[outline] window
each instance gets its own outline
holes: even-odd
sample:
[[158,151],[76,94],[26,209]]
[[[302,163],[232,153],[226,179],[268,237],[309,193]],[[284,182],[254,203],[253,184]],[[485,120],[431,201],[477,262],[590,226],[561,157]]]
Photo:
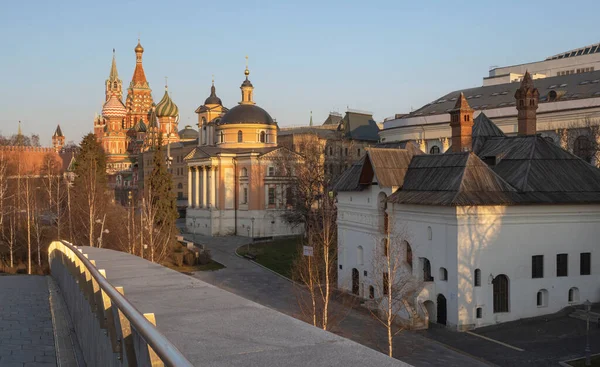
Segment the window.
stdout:
[[332,156],[333,155],[333,151],[332,147],[329,147],[329,155]]
[[383,275],[383,293],[384,295],[388,295],[389,279],[389,274],[386,272],[384,272]]
[[483,308],[480,307],[476,308],[476,317],[477,319],[481,319],[482,317],[482,309]]
[[437,146],[433,146],[430,150],[430,154],[440,154],[440,148]]
[[269,188],[268,191],[268,204],[271,205],[275,205],[275,188]]
[[261,131],[260,134],[260,141],[261,143],[265,143],[266,139],[266,135],[264,131]]
[[183,194],[183,192],[178,192],[177,195],[177,199],[180,200],[184,199]]
[[591,253],[581,253],[580,256],[580,275],[590,275],[591,273]]
[[360,156],[361,152],[361,150],[359,147],[357,150],[357,156]]
[[246,169],[245,167],[241,169],[241,177],[247,177],[248,175],[247,167]]
[[556,273],[557,277],[569,276],[568,275],[568,254],[557,254],[556,261]]
[[573,149],[573,153],[577,156],[589,163],[591,163],[592,155],[592,145],[590,139],[586,136],[582,135],[577,137],[574,143]]
[[374,299],[375,295],[374,294],[374,288],[373,286],[369,286],[369,297],[370,299]]
[[348,156],[348,148],[345,148],[345,156]]
[[221,131],[219,133],[219,141],[220,143],[224,143],[225,139],[224,138],[224,133],[225,132]]
[[237,140],[240,144],[243,140],[243,134],[241,130],[239,132],[238,130],[237,136]]
[[180,182],[177,186],[178,189],[183,189],[183,184],[181,183]]
[[441,267],[440,270],[440,280],[445,281],[449,280],[448,279],[448,276],[447,269],[443,267]]
[[493,281],[493,312],[496,313],[509,312],[509,284],[507,275],[502,274],[495,277]]
[[481,270],[479,269],[475,269],[474,274],[474,286],[478,287],[481,286]]
[[248,189],[249,188],[245,187],[243,189],[243,202],[241,203],[246,204],[248,203]]
[[291,206],[295,205],[294,204],[293,191],[292,187],[287,187],[286,190],[286,205]]
[[574,287],[572,288],[570,288],[568,294],[568,302],[571,303],[579,302],[579,292],[578,288]]
[[357,261],[358,265],[364,265],[364,251],[362,246],[358,246],[357,249]]
[[429,260],[425,258],[422,258],[422,262],[423,280],[426,281],[432,281],[434,280],[432,276],[431,275],[431,265]]
[[268,169],[268,176],[274,176],[274,168],[273,166],[269,166]]
[[537,307],[545,307],[547,306],[548,294],[547,290],[543,289],[542,289],[538,291],[536,297],[536,303]]
[[406,257],[408,265],[412,268],[413,262],[413,258],[412,249],[409,243],[406,242]]
[[428,240],[432,240],[432,229],[429,225],[427,228],[427,236]]
[[543,278],[543,255],[534,255],[536,256],[532,256],[532,278]]

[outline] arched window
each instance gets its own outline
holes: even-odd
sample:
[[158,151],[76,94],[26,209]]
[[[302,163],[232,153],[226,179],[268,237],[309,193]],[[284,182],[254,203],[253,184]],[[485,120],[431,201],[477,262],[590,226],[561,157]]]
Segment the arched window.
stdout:
[[358,265],[364,265],[364,251],[362,246],[358,246],[357,249],[357,261]]
[[478,287],[481,286],[481,270],[479,269],[475,269],[474,274],[474,286]]
[[440,154],[440,148],[438,146],[434,145],[430,150],[430,154]]
[[243,177],[247,177],[248,173],[246,166],[245,168],[244,166],[241,170],[241,172],[240,176]]
[[449,280],[448,279],[448,276],[447,269],[443,267],[441,267],[440,270],[440,280],[445,281]]
[[369,297],[370,299],[374,299],[375,297],[375,291],[373,286],[369,286]]
[[261,143],[265,143],[266,135],[264,131],[261,131],[260,134],[260,141]]
[[181,183],[180,182],[177,186],[178,189],[183,189],[183,184]]
[[496,313],[509,312],[509,281],[507,276],[503,274],[500,274],[493,279],[493,312]]
[[591,163],[592,153],[592,145],[590,140],[586,135],[582,135],[577,137],[574,143],[573,152],[574,154],[589,163]]
[[423,281],[432,281],[434,280],[432,276],[431,275],[431,266],[430,261],[426,258],[421,258],[422,266],[422,271]]
[[548,302],[548,292],[546,289],[542,289],[538,291],[536,297],[536,303],[537,307],[546,307]]
[[551,90],[548,94],[548,101],[556,101],[557,97],[557,92],[553,90]]
[[579,302],[579,292],[578,288],[574,287],[572,288],[570,288],[568,294],[568,302],[570,303],[574,303]]
[[428,226],[427,229],[427,238],[428,240],[432,240],[432,230],[431,226]]
[[224,143],[224,133],[225,132],[221,131],[219,133],[219,141],[220,143]]
[[408,265],[412,268],[413,264],[413,256],[412,249],[409,243],[407,241],[406,244],[406,260]]
[[241,130],[239,132],[238,130],[237,136],[237,140],[240,144],[243,140],[243,134]]

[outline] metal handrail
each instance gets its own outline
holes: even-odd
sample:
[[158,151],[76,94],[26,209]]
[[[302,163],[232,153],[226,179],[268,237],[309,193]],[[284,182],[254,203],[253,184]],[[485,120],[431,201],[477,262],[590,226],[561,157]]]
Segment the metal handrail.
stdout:
[[110,299],[126,317],[136,330],[151,347],[164,363],[170,366],[185,367],[191,367],[193,366],[169,340],[149,321],[118,291],[113,286],[83,254],[77,247],[65,241],[59,241],[76,254],[96,281],[98,285],[107,295]]

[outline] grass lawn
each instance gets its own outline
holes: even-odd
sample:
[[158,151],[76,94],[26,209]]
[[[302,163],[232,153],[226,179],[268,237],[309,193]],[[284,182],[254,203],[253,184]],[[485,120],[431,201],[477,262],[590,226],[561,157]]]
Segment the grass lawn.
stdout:
[[[585,367],[585,358],[584,358],[573,361],[567,363],[570,365],[576,367]],[[591,366],[594,367],[600,367],[600,355],[596,355],[591,357]]]
[[[301,237],[295,237],[293,238],[279,239],[272,241],[254,244],[250,244],[250,254],[256,257],[256,262],[276,272],[289,278],[291,278],[291,271],[293,262],[298,254],[301,243]],[[237,253],[242,256],[248,253],[248,246],[243,246],[237,249]]]
[[176,264],[170,263],[164,264],[164,266],[182,273],[187,274],[194,272],[201,271],[213,271],[225,268],[225,266],[215,261],[211,260],[208,264],[202,265],[196,265],[192,266],[184,265],[180,267],[175,265]]

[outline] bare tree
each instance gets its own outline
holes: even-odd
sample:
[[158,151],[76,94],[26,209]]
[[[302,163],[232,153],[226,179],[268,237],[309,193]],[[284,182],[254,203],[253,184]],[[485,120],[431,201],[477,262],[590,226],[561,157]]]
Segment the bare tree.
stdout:
[[144,247],[147,247],[150,252],[149,257],[151,262],[155,262],[160,263],[167,258],[170,253],[170,243],[172,239],[172,232],[170,226],[162,224],[156,219],[159,214],[158,208],[152,204],[152,200],[155,194],[152,186],[149,180],[148,180],[142,201],[141,210],[142,214],[141,219],[143,228],[141,232],[145,232],[144,238],[146,242],[141,245],[140,251],[143,258]]
[[398,319],[403,314],[407,318],[413,317],[413,313],[410,305],[414,300],[422,285],[412,273],[411,269],[412,255],[408,243],[408,237],[405,230],[401,229],[394,231],[388,228],[387,234],[380,241],[380,246],[375,245],[372,256],[373,272],[375,279],[381,279],[381,281],[376,280],[372,283],[373,291],[373,298],[371,310],[372,316],[383,325],[387,333],[388,356],[393,357],[394,336],[404,330],[403,323]]
[[28,274],[32,274],[31,260],[32,256],[31,248],[32,242],[32,237],[33,222],[34,212],[35,192],[35,188],[32,181],[32,179],[29,175],[23,178],[23,197],[24,209],[26,216],[27,249],[27,264]]
[[302,313],[314,326],[329,330],[335,323],[340,321],[346,310],[332,307],[333,293],[335,289],[337,270],[337,239],[336,210],[333,199],[328,196],[322,200],[322,205],[310,212],[307,236],[305,242],[312,254],[306,257],[302,252],[295,261],[293,270],[294,278],[306,291],[300,290],[297,294],[298,302]]

